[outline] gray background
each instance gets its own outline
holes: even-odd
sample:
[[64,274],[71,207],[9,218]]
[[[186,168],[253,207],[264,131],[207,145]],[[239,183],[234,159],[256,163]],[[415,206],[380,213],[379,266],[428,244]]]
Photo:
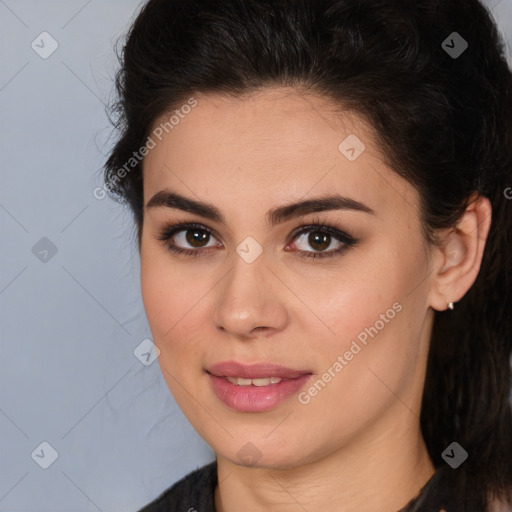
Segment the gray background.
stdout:
[[[104,106],[113,90],[113,77],[118,65],[112,48],[118,36],[125,32],[142,2],[131,0],[0,0],[0,97],[1,133],[0,216],[1,240],[0,297],[0,512],[31,511],[77,511],[130,512],[138,510],[186,473],[213,460],[214,454],[188,423],[170,395],[157,363],[145,365],[133,354],[136,347],[151,336],[140,295],[139,262],[130,212],[101,194],[101,167],[113,142]],[[490,4],[508,43],[509,55],[512,42],[512,0],[490,0]],[[59,46],[47,59],[40,56],[52,49],[52,40],[41,32],[48,32]],[[46,441],[59,455],[46,470],[39,466],[52,461],[51,448],[40,444]]]

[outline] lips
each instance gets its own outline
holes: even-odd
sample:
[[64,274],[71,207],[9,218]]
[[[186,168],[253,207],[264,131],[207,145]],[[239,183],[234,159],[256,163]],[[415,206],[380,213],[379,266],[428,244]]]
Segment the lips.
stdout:
[[218,377],[226,377],[248,379],[261,379],[274,377],[284,379],[294,379],[304,375],[313,373],[309,370],[299,370],[286,367],[281,365],[270,363],[248,364],[244,364],[234,361],[228,361],[215,364],[207,369],[208,373]]
[[263,412],[273,409],[304,387],[312,376],[312,372],[305,370],[298,370],[275,364],[265,363],[248,365],[232,361],[212,365],[207,371],[210,378],[211,387],[216,396],[226,405],[237,412]]

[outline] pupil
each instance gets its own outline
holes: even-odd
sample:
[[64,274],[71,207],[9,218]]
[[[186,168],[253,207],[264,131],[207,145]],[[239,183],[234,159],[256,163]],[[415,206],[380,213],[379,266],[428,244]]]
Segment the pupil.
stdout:
[[[203,241],[208,238],[208,234],[199,230],[188,230],[187,232],[186,239],[187,237],[187,242],[194,246],[195,246],[196,243]],[[198,235],[198,238],[196,238],[196,235]]]
[[309,237],[309,243],[313,246],[318,245],[322,245],[322,247],[317,247],[319,250],[327,248],[329,245],[328,240],[330,236],[331,235],[325,234],[321,234],[318,232],[314,233],[311,233]]

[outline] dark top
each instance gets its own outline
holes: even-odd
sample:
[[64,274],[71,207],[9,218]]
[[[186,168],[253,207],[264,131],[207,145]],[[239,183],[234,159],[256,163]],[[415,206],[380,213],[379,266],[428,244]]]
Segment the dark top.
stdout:
[[[190,473],[166,490],[160,496],[138,512],[216,512],[215,506],[214,493],[217,482],[217,463],[215,461]],[[463,508],[452,502],[448,490],[442,486],[442,476],[446,468],[442,467],[435,473],[422,489],[417,497],[409,502],[406,507],[396,512],[442,512],[463,512]]]

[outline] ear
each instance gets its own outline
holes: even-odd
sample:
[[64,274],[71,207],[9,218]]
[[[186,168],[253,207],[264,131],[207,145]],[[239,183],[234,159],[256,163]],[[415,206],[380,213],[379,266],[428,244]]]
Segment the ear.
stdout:
[[438,311],[446,310],[450,302],[456,303],[464,296],[474,283],[479,272],[486,243],[491,224],[492,208],[489,200],[485,197],[474,194],[471,199],[462,217],[455,227],[444,231],[441,235],[440,246],[434,248],[434,267],[432,275],[432,286],[430,291],[429,304],[432,308]]

